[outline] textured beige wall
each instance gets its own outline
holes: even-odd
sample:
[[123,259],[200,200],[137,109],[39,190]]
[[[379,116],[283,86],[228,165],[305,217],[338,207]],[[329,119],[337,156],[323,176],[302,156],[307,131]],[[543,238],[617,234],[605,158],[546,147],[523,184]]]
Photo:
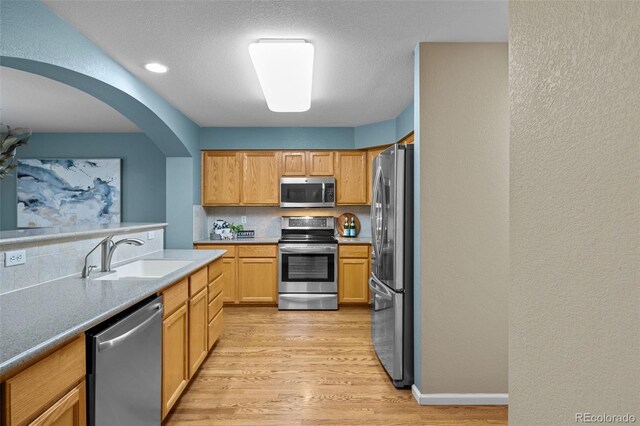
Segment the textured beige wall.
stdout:
[[640,423],[640,248],[640,1],[558,2],[514,1],[510,3],[510,93],[511,138],[510,179],[511,269],[512,278],[510,324],[510,425],[576,425],[575,413],[612,414],[634,413]]
[[422,43],[420,49],[421,260],[421,393],[506,393],[508,364],[508,191],[509,170],[508,51],[506,43]]

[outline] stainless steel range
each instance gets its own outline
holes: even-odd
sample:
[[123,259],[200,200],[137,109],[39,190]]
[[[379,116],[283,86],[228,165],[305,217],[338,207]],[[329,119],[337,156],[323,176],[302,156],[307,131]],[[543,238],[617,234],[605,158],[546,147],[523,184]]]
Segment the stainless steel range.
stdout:
[[338,243],[334,236],[335,218],[326,216],[318,217],[305,216],[301,217],[286,216],[282,217],[281,236],[279,243],[280,264],[279,273],[279,288],[278,306],[280,310],[338,310],[337,285],[337,263]]

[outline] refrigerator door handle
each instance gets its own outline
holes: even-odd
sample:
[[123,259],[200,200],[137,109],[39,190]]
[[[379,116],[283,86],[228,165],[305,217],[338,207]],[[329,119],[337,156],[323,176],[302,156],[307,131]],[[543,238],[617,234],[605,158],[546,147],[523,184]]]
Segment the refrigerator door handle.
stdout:
[[392,295],[385,291],[380,290],[375,284],[376,284],[375,278],[371,277],[369,281],[369,287],[372,292],[384,299],[390,300],[392,299]]
[[[382,174],[382,170],[380,166],[378,166],[374,180],[373,192],[372,209],[371,221],[372,225],[373,244],[373,248],[376,258],[380,258],[381,251],[381,247],[378,243],[378,238],[382,236],[378,234],[378,228],[377,226],[378,222],[378,218],[376,212],[376,205],[378,202],[380,197],[379,196],[380,182]],[[380,219],[383,224],[384,222],[382,216]],[[380,208],[381,216],[382,214],[383,208]]]

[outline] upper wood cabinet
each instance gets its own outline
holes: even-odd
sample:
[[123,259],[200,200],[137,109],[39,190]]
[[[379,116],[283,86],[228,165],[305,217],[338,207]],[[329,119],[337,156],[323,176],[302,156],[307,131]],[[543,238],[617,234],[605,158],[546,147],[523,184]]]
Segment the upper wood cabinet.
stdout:
[[367,152],[363,151],[337,151],[335,160],[336,188],[337,195],[336,198],[336,204],[366,204],[368,191],[366,182],[367,178]]
[[251,151],[241,153],[242,163],[242,180],[241,203],[245,205],[279,205],[279,152],[269,151]]
[[308,172],[309,176],[334,176],[334,152],[328,151],[311,151],[307,153]]
[[282,176],[305,176],[307,172],[306,159],[306,152],[282,152]]
[[202,205],[221,205],[236,204],[240,203],[240,192],[241,172],[239,154],[235,152],[211,151],[206,151],[202,153],[202,168],[201,172],[202,178]]

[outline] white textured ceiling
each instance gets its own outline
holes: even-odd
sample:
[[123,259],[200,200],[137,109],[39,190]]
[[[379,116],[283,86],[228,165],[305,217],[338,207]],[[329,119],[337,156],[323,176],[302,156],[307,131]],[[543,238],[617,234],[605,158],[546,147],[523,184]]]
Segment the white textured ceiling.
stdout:
[[[355,126],[396,117],[413,97],[413,48],[419,41],[507,41],[507,1],[501,1],[254,1],[67,1],[44,1],[57,14],[85,35],[108,54],[201,126]],[[268,110],[248,53],[248,45],[260,38],[304,38],[316,46],[311,110],[301,113],[275,113]],[[170,71],[163,75],[148,73],[142,65],[153,60],[169,66]]]
[[0,122],[15,127],[29,127],[35,132],[139,132],[140,130],[131,122],[114,109],[86,93],[56,81],[37,75],[5,67],[0,67]]

